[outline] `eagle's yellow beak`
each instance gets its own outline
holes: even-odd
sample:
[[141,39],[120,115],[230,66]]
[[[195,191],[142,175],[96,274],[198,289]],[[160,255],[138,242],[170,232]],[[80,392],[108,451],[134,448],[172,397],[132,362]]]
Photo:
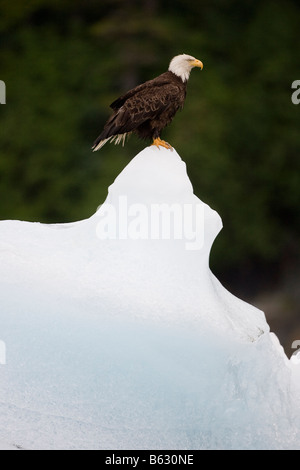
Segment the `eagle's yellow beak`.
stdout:
[[194,67],[200,67],[202,71],[203,67],[203,63],[200,60],[196,59],[192,61],[191,64]]

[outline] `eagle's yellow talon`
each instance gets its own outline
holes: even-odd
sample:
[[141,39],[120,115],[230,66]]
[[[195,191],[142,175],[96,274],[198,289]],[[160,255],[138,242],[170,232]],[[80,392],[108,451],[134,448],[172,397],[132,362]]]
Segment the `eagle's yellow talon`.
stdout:
[[158,150],[160,146],[165,147],[163,148],[170,149],[172,151],[173,151],[173,147],[167,142],[159,138],[155,138],[157,139],[154,139],[152,145],[154,145],[158,147]]

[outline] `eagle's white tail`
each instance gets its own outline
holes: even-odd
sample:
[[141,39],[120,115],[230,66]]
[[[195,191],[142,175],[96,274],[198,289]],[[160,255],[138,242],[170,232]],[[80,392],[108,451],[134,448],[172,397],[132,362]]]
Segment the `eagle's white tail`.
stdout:
[[109,140],[111,144],[113,142],[116,144],[120,144],[121,142],[123,147],[125,144],[125,140],[127,135],[128,137],[130,133],[126,133],[122,134],[118,134],[99,141],[97,144],[96,142],[92,148],[93,151],[96,151],[100,149],[101,149]]

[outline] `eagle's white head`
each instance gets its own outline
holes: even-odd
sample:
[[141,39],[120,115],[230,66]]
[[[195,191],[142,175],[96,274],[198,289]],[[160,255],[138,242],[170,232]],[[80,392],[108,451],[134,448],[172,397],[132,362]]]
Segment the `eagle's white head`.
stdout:
[[203,70],[203,63],[199,60],[195,58],[192,56],[185,54],[180,54],[182,55],[175,56],[171,61],[168,70],[172,72],[181,78],[183,82],[186,82],[189,78],[190,73],[192,68],[195,67],[199,67]]

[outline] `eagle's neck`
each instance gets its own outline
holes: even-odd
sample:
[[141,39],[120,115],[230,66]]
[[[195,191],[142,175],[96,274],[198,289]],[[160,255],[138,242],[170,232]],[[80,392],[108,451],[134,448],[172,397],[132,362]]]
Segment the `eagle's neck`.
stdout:
[[184,83],[188,81],[190,75],[191,69],[191,68],[186,66],[186,64],[181,63],[177,63],[171,62],[171,63],[168,70],[173,73],[177,76],[181,78],[181,79]]

